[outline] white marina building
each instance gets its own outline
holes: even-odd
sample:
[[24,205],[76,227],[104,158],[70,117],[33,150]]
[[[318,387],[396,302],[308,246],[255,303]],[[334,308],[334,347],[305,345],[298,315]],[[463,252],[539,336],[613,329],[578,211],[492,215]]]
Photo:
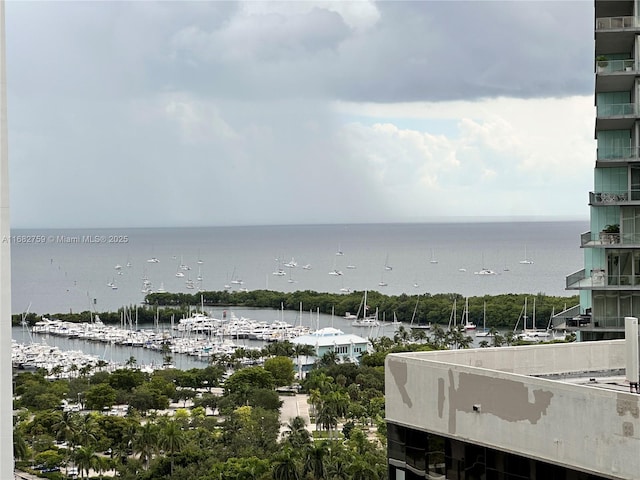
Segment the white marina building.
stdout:
[[316,357],[310,357],[300,360],[303,362],[301,366],[302,374],[310,370],[316,360],[329,352],[335,352],[337,356],[338,361],[345,362],[358,363],[361,356],[370,349],[370,344],[368,340],[355,334],[346,334],[341,330],[331,327],[325,327],[312,332],[292,339],[291,341],[294,345],[298,344],[311,346],[315,349]]

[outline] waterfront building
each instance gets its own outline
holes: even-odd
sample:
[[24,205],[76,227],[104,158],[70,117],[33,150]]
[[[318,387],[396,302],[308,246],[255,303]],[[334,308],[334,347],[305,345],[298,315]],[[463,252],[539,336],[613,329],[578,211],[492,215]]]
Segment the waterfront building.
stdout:
[[[557,480],[640,479],[640,396],[637,392],[638,352],[637,318],[635,322],[635,332],[630,341],[616,340],[408,353],[388,355],[385,366],[385,402],[388,440],[389,480],[442,479],[470,480],[475,479],[553,479]],[[629,353],[629,345],[635,342],[635,352]]]
[[299,366],[301,376],[311,369],[317,359],[330,352],[335,352],[338,362],[346,362],[357,363],[364,352],[367,352],[370,345],[368,340],[357,335],[353,334],[346,334],[341,330],[331,327],[328,327],[319,329],[308,334],[299,336],[291,340],[292,344],[308,345],[314,348],[315,352],[315,357],[307,357],[297,360],[302,363]]
[[576,329],[579,341],[622,338],[624,332],[623,317],[640,315],[640,103],[639,95],[640,89],[640,3],[631,0],[619,1],[595,0],[595,45],[594,54],[596,118],[595,123],[595,136],[597,143],[593,191],[589,192],[590,231],[582,234],[580,244],[584,251],[584,269],[567,276],[566,289],[580,291],[580,312],[565,326]]

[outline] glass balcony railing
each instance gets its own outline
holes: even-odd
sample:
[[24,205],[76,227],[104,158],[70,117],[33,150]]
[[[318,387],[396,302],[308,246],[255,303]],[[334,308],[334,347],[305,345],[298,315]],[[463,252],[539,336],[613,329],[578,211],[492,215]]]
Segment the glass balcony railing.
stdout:
[[635,61],[631,59],[627,59],[623,60],[599,60],[596,62],[597,72],[600,73],[608,73],[631,72],[635,72]]
[[638,154],[639,152],[638,147],[599,147],[597,150],[597,160],[614,160],[633,159],[638,158]]
[[640,190],[633,189],[628,191],[591,192],[589,192],[589,205],[615,205],[626,204],[640,201]]
[[633,103],[626,103],[622,104],[613,104],[597,105],[597,117],[601,118],[612,117],[618,117],[635,116],[636,112],[636,105]]
[[589,231],[581,234],[580,239],[580,247],[596,247],[616,245],[630,247],[636,247],[640,246],[640,232],[634,233],[610,233],[602,231],[598,232],[593,232]]
[[601,31],[623,29],[634,29],[639,27],[640,23],[637,17],[631,16],[620,16],[616,17],[612,17],[598,18],[596,21],[596,31]]
[[615,275],[607,275],[604,269],[592,269],[589,276],[585,270],[583,269],[566,277],[566,289],[580,289],[612,287],[640,287],[640,275],[625,275],[621,274]]
[[605,286],[605,272],[602,270],[592,270],[591,275],[587,275],[585,270],[583,269],[572,274],[566,277],[566,289],[577,289],[590,288],[596,286]]

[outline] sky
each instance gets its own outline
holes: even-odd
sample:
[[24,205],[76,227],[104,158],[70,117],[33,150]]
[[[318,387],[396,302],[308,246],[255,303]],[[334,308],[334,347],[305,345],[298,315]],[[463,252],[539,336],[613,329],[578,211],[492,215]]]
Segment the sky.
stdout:
[[6,29],[11,218],[13,228],[199,226],[446,221],[496,219],[588,219],[588,191],[592,189],[595,157],[593,85],[593,1],[354,1],[152,2],[148,1],[24,2],[6,0]]

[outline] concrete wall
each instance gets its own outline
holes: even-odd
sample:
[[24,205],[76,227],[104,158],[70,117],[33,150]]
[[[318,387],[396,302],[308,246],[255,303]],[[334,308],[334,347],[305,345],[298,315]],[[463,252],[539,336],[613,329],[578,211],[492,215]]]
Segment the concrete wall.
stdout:
[[623,367],[624,341],[579,344],[549,345],[388,355],[386,365],[386,414],[389,421],[454,438],[612,478],[640,479],[640,395],[525,376],[530,372],[534,374],[572,372]]

